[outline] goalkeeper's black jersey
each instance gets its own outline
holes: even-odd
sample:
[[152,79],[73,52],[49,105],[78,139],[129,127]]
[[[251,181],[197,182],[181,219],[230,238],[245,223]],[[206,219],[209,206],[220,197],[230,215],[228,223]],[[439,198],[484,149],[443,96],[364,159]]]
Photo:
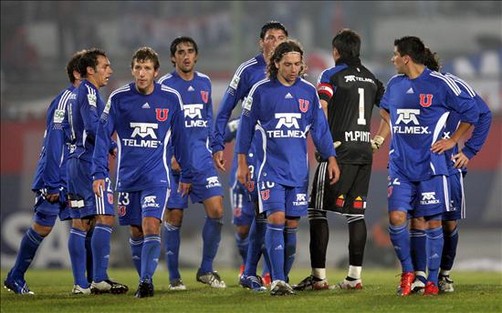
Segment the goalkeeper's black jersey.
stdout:
[[372,160],[370,125],[373,107],[378,104],[384,92],[383,84],[366,68],[356,59],[349,62],[340,59],[334,67],[324,70],[320,75],[317,88],[320,99],[328,102],[328,121],[334,142],[340,141],[341,145],[336,149],[338,162],[352,164],[371,164]]

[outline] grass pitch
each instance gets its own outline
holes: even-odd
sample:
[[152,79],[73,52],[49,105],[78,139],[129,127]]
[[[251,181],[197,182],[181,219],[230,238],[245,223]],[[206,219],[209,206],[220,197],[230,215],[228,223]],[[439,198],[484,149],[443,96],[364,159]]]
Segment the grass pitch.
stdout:
[[[188,290],[184,291],[168,291],[167,271],[157,271],[154,278],[155,294],[152,298],[135,299],[134,295],[138,282],[137,273],[132,269],[112,269],[108,272],[112,278],[128,285],[130,289],[126,295],[102,295],[76,296],[69,294],[73,284],[71,270],[29,270],[26,279],[31,290],[35,292],[35,296],[20,296],[1,288],[0,312],[76,312],[80,313],[101,312],[107,313],[116,312],[220,312],[359,312],[422,312],[502,312],[502,272],[453,272],[452,277],[455,281],[455,292],[432,297],[416,295],[401,298],[394,294],[399,281],[399,270],[386,270],[368,269],[363,272],[364,289],[359,291],[335,290],[297,292],[295,296],[279,297],[271,297],[268,292],[257,293],[241,288],[237,283],[237,269],[219,271],[227,285],[227,289],[214,289],[195,281],[196,269],[185,269],[180,272]],[[295,269],[290,276],[290,280],[294,285],[310,273],[310,269]],[[331,284],[343,279],[345,271],[328,271]],[[1,272],[2,285],[7,272],[4,268]]]

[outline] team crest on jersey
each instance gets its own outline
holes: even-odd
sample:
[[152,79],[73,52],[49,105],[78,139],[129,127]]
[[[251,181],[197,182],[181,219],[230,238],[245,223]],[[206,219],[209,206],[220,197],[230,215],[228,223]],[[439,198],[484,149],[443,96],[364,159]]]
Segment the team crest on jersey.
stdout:
[[156,108],[156,117],[157,121],[162,122],[166,121],[168,117],[169,109],[164,109]]
[[251,192],[253,192],[255,188],[255,182],[253,181],[249,181],[248,183],[247,181],[247,186],[246,186],[248,191]]
[[207,104],[209,99],[209,92],[207,91],[200,91],[203,102]]
[[309,101],[304,99],[299,99],[299,108],[301,112],[306,113],[308,111],[309,105]]
[[107,193],[107,199],[110,205],[111,203],[113,206],[114,201],[114,198],[113,193]]
[[356,197],[353,203],[353,208],[356,209],[365,209],[366,207],[366,200],[359,196],[357,197]]
[[117,208],[117,212],[119,216],[124,216],[126,215],[127,207],[124,205],[119,205]]
[[345,199],[344,195],[340,195],[336,200],[335,202],[335,206],[339,208],[343,208],[345,203]]
[[390,198],[392,194],[393,188],[393,186],[389,186],[387,189],[387,197]]
[[268,189],[260,191],[262,199],[263,200],[268,200],[270,196],[270,189]]
[[433,94],[421,94],[419,95],[420,99],[420,105],[423,107],[428,107],[432,105]]

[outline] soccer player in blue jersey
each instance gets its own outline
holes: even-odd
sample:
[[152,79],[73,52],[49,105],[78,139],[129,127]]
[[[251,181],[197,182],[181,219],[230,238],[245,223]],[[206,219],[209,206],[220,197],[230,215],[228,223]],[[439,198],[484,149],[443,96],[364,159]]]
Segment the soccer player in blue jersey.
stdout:
[[[449,78],[425,68],[426,50],[424,44],[418,37],[407,36],[395,40],[392,61],[398,74],[390,79],[380,104],[382,117],[390,127],[392,134],[389,158],[389,180],[388,191],[389,231],[391,240],[402,268],[401,281],[397,291],[398,296],[406,296],[410,294],[415,277],[410,250],[410,236],[407,223],[408,214],[414,217],[424,217],[426,224],[428,266],[429,272],[424,294],[433,295],[438,293],[438,274],[440,258],[443,246],[443,237],[441,225],[441,215],[449,205],[447,179],[448,170],[446,159],[442,153],[453,146],[478,118],[478,111],[473,100],[460,90],[456,84]],[[447,141],[439,138],[450,110],[459,113],[460,125]]]
[[[70,219],[69,210],[66,199],[67,182],[66,163],[69,151],[66,142],[63,128],[66,106],[73,90],[80,84],[80,75],[77,68],[79,59],[85,51],[79,51],[72,56],[66,67],[67,74],[71,84],[57,95],[52,101],[47,109],[46,126],[42,147],[34,177],[32,189],[35,193],[35,200],[33,222],[31,226],[26,232],[21,241],[15,263],[4,281],[4,287],[18,294],[34,294],[27,285],[24,276],[32,262],[41,243],[51,232],[59,215],[61,221]],[[78,288],[74,288],[73,293],[79,293]],[[90,293],[90,288],[83,291]]]
[[286,295],[295,294],[292,288],[287,282],[289,272],[294,262],[296,250],[296,230],[301,216],[307,215],[308,162],[307,147],[307,133],[311,134],[314,143],[321,156],[328,161],[327,171],[329,180],[334,183],[338,180],[340,172],[335,158],[336,154],[326,117],[321,107],[315,87],[301,77],[304,69],[303,50],[297,41],[288,40],[278,45],[270,59],[267,78],[255,84],[243,104],[243,110],[236,140],[236,150],[238,154],[238,164],[237,177],[244,186],[250,183],[251,175],[247,160],[247,154],[254,136],[260,136],[263,141],[262,149],[257,151],[257,169],[256,178],[261,212],[265,212],[267,217],[267,226],[265,238],[265,246],[270,257],[272,276],[271,295]]
[[[438,285],[440,292],[454,292],[453,280],[449,276],[456,255],[458,240],[458,221],[465,218],[465,204],[463,179],[467,171],[466,167],[470,159],[476,155],[482,147],[488,135],[492,118],[490,109],[481,97],[473,90],[471,86],[461,79],[450,73],[442,73],[447,77],[452,79],[459,88],[475,100],[479,111],[479,120],[475,123],[471,136],[463,145],[461,150],[457,143],[451,150],[444,151],[448,166],[448,176],[451,205],[442,216],[442,225],[444,241],[441,260]],[[413,217],[410,229],[410,242],[415,273],[416,277],[413,286],[413,292],[423,292],[426,282],[427,255],[425,253],[426,249],[425,220]],[[461,118],[453,110],[448,117],[442,137],[447,140],[457,127]],[[427,49],[427,58],[424,64],[431,70],[439,72],[440,68],[439,61],[436,54]]]
[[[75,284],[84,289],[88,288],[88,283],[81,265],[86,264],[85,255],[85,237],[90,228],[91,223],[95,223],[92,233],[91,244],[93,262],[91,293],[110,293],[119,294],[128,292],[128,287],[109,279],[107,272],[109,261],[111,235],[114,222],[114,205],[112,192],[109,179],[107,179],[107,187],[102,190],[106,197],[95,197],[92,186],[92,162],[99,117],[105,106],[98,89],[107,85],[110,77],[113,72],[108,58],[105,52],[99,49],[93,48],[85,52],[80,59],[78,67],[82,80],[81,84],[74,92],[67,106],[68,124],[69,122],[70,152],[67,164],[68,178],[68,196],[70,203],[72,219],[80,219],[82,223],[73,223],[68,243],[72,264],[72,268],[75,279]],[[115,145],[111,144],[107,151],[113,154]]]
[[318,164],[310,198],[309,211],[311,274],[294,287],[295,290],[320,290],[329,288],[326,273],[326,258],[329,236],[329,227],[326,212],[331,211],[344,215],[348,223],[349,237],[349,267],[346,279],[334,286],[343,289],[362,289],[361,273],[367,234],[366,225],[364,217],[371,172],[372,157],[373,153],[370,140],[370,124],[373,107],[379,103],[384,91],[383,84],[361,63],[360,56],[361,39],[357,33],[349,29],[342,29],[332,40],[333,55],[336,65],[323,71],[319,78],[317,88],[321,104],[327,116],[331,132],[337,152],[337,159],[341,173],[340,181],[334,185],[330,185],[325,170],[327,164],[324,159]]
[[[202,203],[207,214],[202,232],[203,246],[202,261],[196,275],[196,280],[215,288],[225,288],[226,284],[213,268],[213,261],[216,256],[221,239],[221,233],[223,213],[223,191],[209,147],[211,141],[213,116],[212,96],[212,88],[210,78],[206,75],[195,70],[198,54],[198,45],[191,37],[178,37],[171,42],[170,49],[170,56],[175,70],[159,79],[160,83],[178,91],[183,101],[183,112],[185,119],[186,135],[189,139],[189,148],[192,153],[192,158],[188,161],[193,171],[192,189],[190,196],[192,203]],[[169,289],[174,290],[185,290],[186,286],[182,282],[178,267],[180,240],[180,229],[183,218],[183,210],[188,207],[188,196],[178,193],[175,188],[180,180],[180,167],[175,157],[172,157],[172,176],[173,190],[168,202],[164,218],[164,242],[166,254],[166,260],[170,282]]]
[[[262,26],[260,33],[259,45],[262,52],[253,58],[242,63],[236,71],[228,87],[220,104],[215,121],[213,141],[211,144],[214,160],[218,169],[225,171],[225,161],[223,157],[225,127],[237,103],[245,99],[253,85],[266,77],[266,67],[274,48],[288,37],[288,32],[284,25],[277,21],[269,21]],[[256,275],[256,268],[262,252],[262,246],[267,218],[262,214],[257,214],[257,191],[252,183],[249,191],[236,180],[237,158],[235,153],[230,174],[230,196],[233,212],[233,223],[236,227],[236,242],[244,267],[239,274],[241,285],[254,290],[262,290],[261,282]],[[251,173],[255,173],[254,150],[253,146],[248,153],[248,163]],[[261,145],[256,141],[252,146]],[[269,275],[264,275],[264,279],[268,276],[269,281]]]
[[107,155],[112,135],[116,133],[118,140],[116,189],[118,193],[119,221],[121,225],[130,225],[132,238],[142,242],[140,254],[133,250],[133,255],[138,256],[141,261],[139,286],[135,294],[137,298],[150,297],[154,295],[153,276],[157,266],[161,248],[160,236],[162,216],[165,209],[171,187],[169,161],[173,150],[182,169],[178,190],[181,195],[188,194],[190,187],[191,175],[189,146],[184,123],[182,102],[179,93],[173,89],[155,82],[160,65],[157,53],[149,47],[144,47],[137,50],[132,57],[131,71],[135,81],[113,91],[103,111],[98,125],[93,163],[94,191],[97,197],[104,197],[102,192],[107,186],[108,159]]

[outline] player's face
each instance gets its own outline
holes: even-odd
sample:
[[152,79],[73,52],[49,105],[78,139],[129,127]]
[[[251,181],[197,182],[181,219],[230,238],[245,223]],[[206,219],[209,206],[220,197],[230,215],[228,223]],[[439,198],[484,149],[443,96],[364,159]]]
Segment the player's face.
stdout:
[[176,51],[174,55],[171,59],[175,64],[176,69],[178,72],[189,73],[193,72],[195,65],[197,61],[197,54],[195,49],[193,45],[189,42],[182,42],[176,46]]
[[135,79],[136,88],[140,93],[145,94],[150,94],[154,89],[154,80],[158,74],[158,70],[155,71],[154,62],[150,60],[139,60],[135,59],[133,65],[132,70],[132,74]]
[[97,58],[98,62],[94,72],[94,79],[98,88],[101,87],[106,86],[113,72],[109,59],[101,55],[100,54]]
[[279,29],[269,29],[265,34],[264,38],[260,40],[260,46],[262,50],[266,60],[268,61],[274,50],[278,45],[287,39],[287,37],[283,30]]
[[391,59],[391,61],[394,65],[397,73],[400,74],[404,74],[405,72],[406,62],[406,57],[401,56],[397,49],[397,47],[394,47],[393,55]]
[[278,68],[278,72],[277,76],[280,82],[286,85],[290,86],[295,82],[299,75],[302,69],[303,65],[302,57],[300,53],[296,52],[289,52],[284,54],[282,58],[279,62],[276,62],[276,67]]

